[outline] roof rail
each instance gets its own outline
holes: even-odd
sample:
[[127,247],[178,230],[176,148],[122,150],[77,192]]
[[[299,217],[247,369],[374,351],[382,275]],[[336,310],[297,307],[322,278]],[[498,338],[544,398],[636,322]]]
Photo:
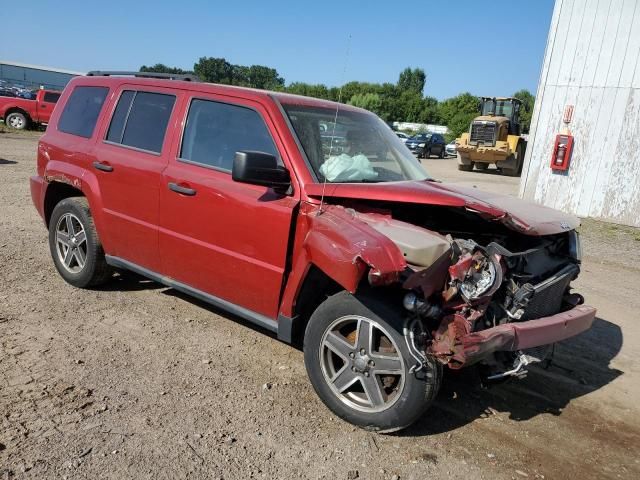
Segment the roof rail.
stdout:
[[181,74],[161,73],[151,72],[129,71],[91,71],[86,74],[88,76],[130,76],[148,78],[152,78],[187,81],[199,82],[201,81],[198,76],[191,74]]

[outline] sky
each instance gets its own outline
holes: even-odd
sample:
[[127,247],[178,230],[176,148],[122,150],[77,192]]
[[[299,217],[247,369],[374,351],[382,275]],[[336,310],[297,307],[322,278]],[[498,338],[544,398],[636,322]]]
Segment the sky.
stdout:
[[190,69],[201,56],[223,57],[233,64],[248,65],[257,64],[276,68],[287,84],[297,81],[335,86],[353,80],[372,82],[396,82],[400,71],[408,66],[422,68],[427,74],[425,94],[440,100],[468,91],[476,95],[504,96],[525,88],[535,94],[553,8],[554,0],[434,0],[397,2],[372,0],[312,1],[228,1],[184,0],[180,2],[163,0],[111,0],[104,2],[85,0],[34,0],[30,2],[9,1],[2,5],[3,40],[0,44],[0,60],[48,66],[84,72],[90,70],[137,70],[140,66],[158,63]]

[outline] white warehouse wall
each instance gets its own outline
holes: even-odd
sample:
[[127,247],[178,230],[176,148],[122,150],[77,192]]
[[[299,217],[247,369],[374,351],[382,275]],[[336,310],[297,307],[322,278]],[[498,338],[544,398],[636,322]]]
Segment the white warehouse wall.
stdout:
[[[629,225],[640,226],[640,0],[556,0],[538,88],[520,186],[521,197],[583,217],[592,217]],[[555,137],[564,126],[563,119],[565,105],[574,105],[573,119],[569,128],[574,137],[574,147],[568,172],[556,173],[549,168]]]

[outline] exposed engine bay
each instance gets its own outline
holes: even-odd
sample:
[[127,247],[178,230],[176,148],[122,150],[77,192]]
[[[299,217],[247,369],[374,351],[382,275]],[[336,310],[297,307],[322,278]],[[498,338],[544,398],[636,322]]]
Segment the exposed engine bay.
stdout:
[[552,351],[552,345],[537,345],[533,348],[518,348],[529,343],[540,343],[540,339],[528,340],[533,334],[527,333],[537,326],[530,319],[543,322],[549,317],[566,312],[583,303],[581,295],[570,292],[570,282],[577,277],[580,269],[580,247],[578,235],[574,230],[552,235],[538,236],[519,233],[495,222],[488,222],[475,212],[439,207],[383,205],[374,209],[369,205],[354,205],[353,215],[387,237],[400,249],[408,266],[400,281],[405,291],[403,304],[410,318],[408,330],[415,352],[433,356],[453,369],[480,363],[490,380],[526,374],[526,365],[545,360]]

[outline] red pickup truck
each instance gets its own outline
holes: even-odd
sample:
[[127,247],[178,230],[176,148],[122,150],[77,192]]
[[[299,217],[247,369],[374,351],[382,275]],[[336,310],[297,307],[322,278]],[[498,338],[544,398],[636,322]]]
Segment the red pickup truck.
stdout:
[[24,129],[33,124],[47,124],[49,120],[54,107],[60,96],[61,92],[46,90],[38,90],[35,100],[12,97],[0,97],[0,118],[4,120],[5,124],[16,129]]

